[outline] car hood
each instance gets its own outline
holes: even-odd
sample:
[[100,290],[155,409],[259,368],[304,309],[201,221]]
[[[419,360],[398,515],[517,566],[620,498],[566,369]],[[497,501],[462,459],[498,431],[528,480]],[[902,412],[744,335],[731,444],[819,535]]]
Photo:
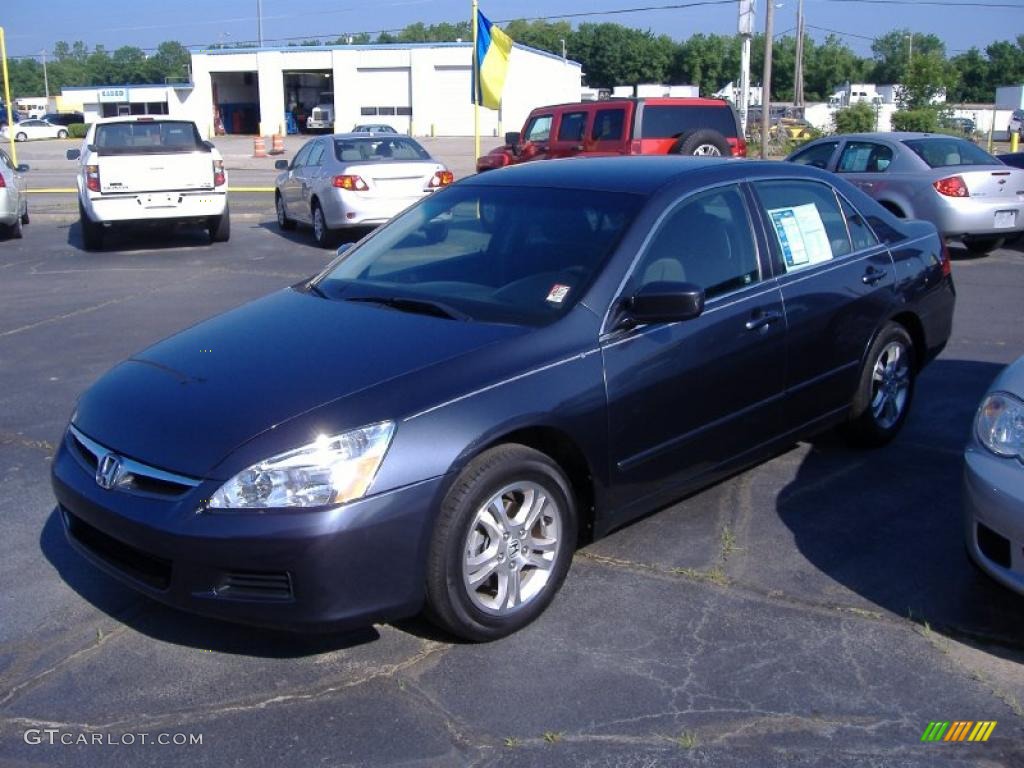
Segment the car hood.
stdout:
[[[201,478],[234,449],[261,433],[320,406],[400,376],[468,354],[496,342],[529,332],[528,328],[450,320],[406,313],[376,306],[328,300],[290,288],[211,319],[156,344],[111,369],[80,398],[73,421],[82,432],[116,452],[159,468]],[[401,416],[401,403],[396,403],[394,417]]]

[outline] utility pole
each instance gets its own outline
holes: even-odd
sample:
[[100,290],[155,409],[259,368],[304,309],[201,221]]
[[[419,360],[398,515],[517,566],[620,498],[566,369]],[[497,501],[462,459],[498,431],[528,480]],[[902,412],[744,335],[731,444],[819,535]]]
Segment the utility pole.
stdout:
[[761,130],[761,148],[760,155],[762,159],[766,159],[769,135],[771,104],[771,84],[774,8],[774,0],[766,0],[765,46],[762,93]]
[[796,31],[797,33],[795,67],[794,78],[794,106],[803,106],[804,98],[804,0],[799,0],[798,6]]
[[263,45],[262,11],[261,8],[262,7],[261,0],[257,0],[257,22],[258,44],[261,49]]
[[751,40],[754,29],[754,0],[740,0],[739,6],[738,32],[741,37],[741,69],[739,83],[738,109],[742,129],[745,136],[747,131],[749,105],[750,62]]
[[[47,69],[47,64],[46,59],[47,53],[44,48],[41,53],[42,59],[42,65],[43,69],[44,81],[45,96],[48,102],[49,98],[49,93]],[[49,104],[47,107],[47,111],[49,111]]]

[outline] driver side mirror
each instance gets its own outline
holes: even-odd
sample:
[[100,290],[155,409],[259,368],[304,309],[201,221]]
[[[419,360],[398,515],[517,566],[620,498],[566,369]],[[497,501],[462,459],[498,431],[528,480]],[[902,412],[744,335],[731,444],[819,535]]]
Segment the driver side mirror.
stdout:
[[659,281],[646,284],[626,303],[627,316],[638,324],[667,323],[688,320],[698,317],[703,311],[705,298],[704,289],[692,283],[665,282]]
[[78,160],[81,155],[80,149],[68,149],[66,152],[66,158],[69,160]]
[[274,167],[277,170],[289,170],[289,161],[284,159],[275,160]]
[[30,166],[27,164],[20,164],[15,168],[16,172],[23,173],[30,171]]
[[521,134],[518,132],[507,132],[505,135],[505,143],[507,147],[509,147],[514,155],[518,156],[521,150],[520,144],[521,138]]

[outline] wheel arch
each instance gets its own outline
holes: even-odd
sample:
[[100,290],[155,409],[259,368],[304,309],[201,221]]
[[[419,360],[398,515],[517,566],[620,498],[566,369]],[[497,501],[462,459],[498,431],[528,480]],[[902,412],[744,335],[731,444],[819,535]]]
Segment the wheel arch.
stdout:
[[891,317],[889,321],[901,325],[909,334],[914,346],[914,353],[915,371],[919,372],[924,364],[927,351],[927,342],[923,324],[916,313],[909,311],[903,311]]

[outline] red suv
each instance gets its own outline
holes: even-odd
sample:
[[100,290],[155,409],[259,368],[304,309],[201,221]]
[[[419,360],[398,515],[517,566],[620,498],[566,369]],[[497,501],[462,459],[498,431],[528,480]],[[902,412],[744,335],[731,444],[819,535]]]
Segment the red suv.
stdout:
[[478,172],[527,161],[582,155],[587,156],[672,154],[746,157],[747,148],[736,113],[729,102],[721,99],[659,97],[622,99],[572,103],[536,108],[529,114],[521,133],[507,133],[504,145],[477,159]]

